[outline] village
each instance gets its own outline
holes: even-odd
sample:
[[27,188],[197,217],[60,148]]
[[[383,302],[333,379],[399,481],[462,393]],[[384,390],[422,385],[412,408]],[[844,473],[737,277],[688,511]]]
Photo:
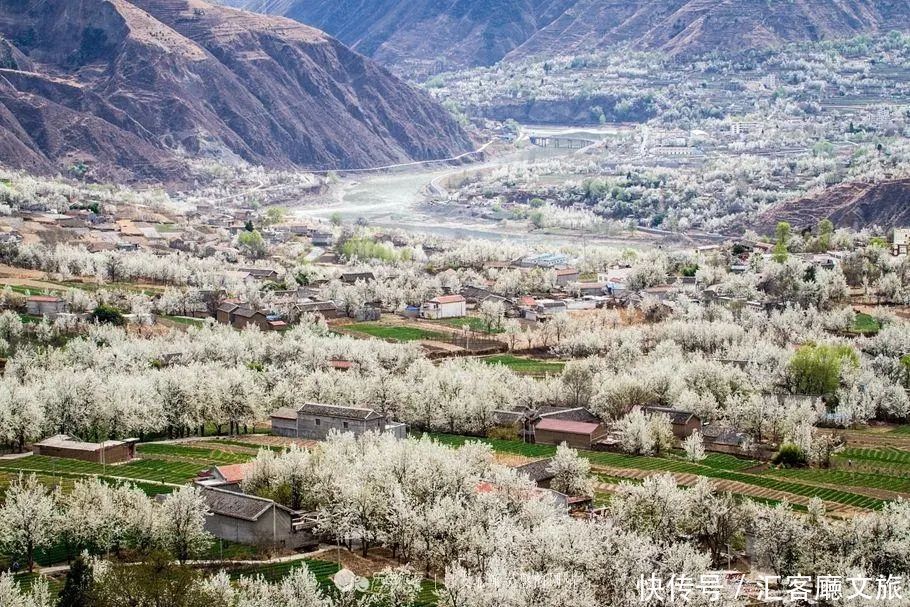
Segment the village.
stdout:
[[[771,234],[748,233],[707,244],[668,239],[641,250],[596,246],[537,247],[504,242],[449,240],[337,220],[300,219],[281,207],[182,205],[146,200],[123,202],[84,192],[61,198],[51,189],[5,213],[0,254],[0,340],[6,369],[0,390],[0,468],[3,583],[54,593],[73,586],[78,571],[101,566],[95,582],[115,594],[118,576],[143,575],[167,554],[205,596],[226,584],[237,592],[278,592],[284,583],[365,601],[393,601],[383,592],[403,592],[401,605],[459,605],[457,597],[483,592],[506,602],[506,582],[474,578],[491,550],[509,572],[526,558],[577,580],[582,604],[638,604],[641,577],[679,574],[677,556],[695,577],[723,571],[726,591],[740,574],[755,592],[724,604],[752,601],[771,575],[784,595],[791,576],[826,575],[834,538],[850,536],[848,562],[873,576],[901,573],[906,564],[909,439],[910,268],[908,228],[854,231],[826,223],[798,232],[782,221]],[[607,558],[606,544],[633,539],[653,554],[658,572]],[[623,589],[587,575],[581,563],[622,572]],[[519,549],[495,530],[542,536]],[[546,553],[547,532],[565,539],[567,556]],[[884,542],[870,530],[885,534],[894,553],[872,557]]]

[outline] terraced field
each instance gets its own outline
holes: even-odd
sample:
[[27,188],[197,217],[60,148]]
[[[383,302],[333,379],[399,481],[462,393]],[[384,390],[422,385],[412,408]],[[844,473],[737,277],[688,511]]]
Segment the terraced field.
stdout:
[[199,462],[213,464],[228,464],[243,463],[252,459],[249,455],[232,451],[206,447],[197,447],[180,444],[170,444],[152,443],[139,445],[137,451],[142,456],[165,456],[182,459],[192,462]]
[[[673,454],[663,457],[647,457],[605,452],[581,451],[581,455],[590,461],[594,470],[615,478],[643,479],[655,473],[672,473],[681,485],[690,485],[700,476],[717,480],[719,488],[752,498],[779,501],[785,500],[805,506],[813,497],[825,501],[830,511],[845,515],[880,508],[886,500],[846,486],[834,479],[826,476],[836,471],[821,470],[786,471],[764,470],[757,472],[746,472],[757,467],[759,463],[722,454],[710,454],[704,461],[697,463],[688,462]],[[499,452],[512,453],[533,458],[551,457],[555,452],[555,446],[527,444],[519,442],[433,434],[433,438],[443,443],[456,446],[471,440],[480,440]],[[780,472],[804,472],[812,476],[801,478],[798,474],[790,477]],[[859,479],[871,483],[880,479]],[[838,485],[839,489],[821,485]]]

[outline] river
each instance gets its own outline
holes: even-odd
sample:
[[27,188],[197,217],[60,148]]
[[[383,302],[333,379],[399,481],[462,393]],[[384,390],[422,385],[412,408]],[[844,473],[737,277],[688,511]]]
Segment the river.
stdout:
[[[298,216],[326,220],[337,214],[346,224],[363,219],[370,226],[401,229],[414,232],[432,234],[455,239],[477,239],[504,240],[556,246],[582,244],[583,240],[618,246],[640,247],[645,245],[640,239],[597,238],[560,234],[532,233],[496,222],[479,219],[469,220],[463,217],[451,217],[443,210],[424,205],[428,187],[454,175],[567,155],[573,151],[564,149],[545,149],[529,145],[523,149],[471,165],[428,168],[412,167],[379,173],[366,173],[342,178],[342,182],[335,188],[333,197],[318,204],[299,207],[293,210]],[[536,134],[535,130],[524,134]]]

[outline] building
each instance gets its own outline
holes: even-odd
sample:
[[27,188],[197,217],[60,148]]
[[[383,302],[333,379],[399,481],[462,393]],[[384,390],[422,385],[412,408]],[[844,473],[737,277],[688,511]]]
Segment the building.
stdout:
[[42,456],[73,459],[104,464],[111,464],[129,461],[135,458],[135,449],[139,439],[129,439],[122,441],[107,441],[100,443],[92,443],[79,441],[67,435],[60,434],[43,440],[33,445],[33,454]]
[[575,449],[590,449],[601,438],[607,433],[602,423],[573,421],[549,418],[539,420],[534,430],[535,442],[539,444],[551,444],[558,445],[564,442]]
[[352,433],[356,436],[369,432],[383,433],[388,432],[394,433],[396,437],[403,438],[406,434],[405,424],[391,422],[383,415],[371,409],[311,403],[307,403],[298,409],[286,408],[279,409],[270,416],[272,429],[272,434],[292,438],[323,440],[334,430],[340,433]]
[[422,318],[435,320],[441,319],[465,317],[466,313],[466,300],[464,296],[460,295],[447,295],[434,298],[423,303],[420,310],[420,315]]
[[301,316],[305,314],[310,313],[320,316],[327,320],[339,318],[343,315],[338,309],[336,304],[331,301],[306,301],[296,304],[296,308],[297,314]]
[[331,233],[327,232],[314,232],[311,236],[311,245],[318,247],[329,247],[333,246],[334,242],[334,237]]
[[241,268],[237,271],[246,275],[248,279],[259,280],[277,280],[279,276],[278,270],[267,268]]
[[900,229],[895,229],[894,232],[892,246],[892,252],[894,256],[910,254],[910,228],[902,228]]
[[287,327],[287,323],[282,320],[277,316],[267,315],[263,312],[255,310],[247,306],[225,301],[216,311],[216,317],[217,321],[223,324],[231,324],[235,329],[241,330],[252,325],[258,326],[260,330],[265,331],[280,330]]
[[564,286],[579,280],[580,275],[577,269],[570,267],[564,267],[555,269],[556,275],[556,284],[559,286]]
[[700,431],[702,427],[701,419],[694,413],[682,410],[660,407],[644,407],[642,410],[646,413],[667,415],[670,420],[674,434],[679,440],[683,440],[696,431]]
[[248,472],[252,467],[252,463],[237,464],[217,466],[212,467],[202,478],[206,481],[206,486],[216,487],[227,490],[234,491],[240,491],[240,487]]
[[355,284],[360,281],[371,282],[376,280],[374,274],[371,272],[346,272],[341,275],[341,281],[346,284]]
[[26,299],[26,310],[29,315],[46,317],[52,319],[68,311],[68,305],[64,300],[58,297],[50,296],[31,296]]
[[216,486],[208,486],[202,481],[203,494],[211,514],[205,518],[205,529],[214,536],[231,542],[259,546],[271,546],[289,549],[298,549],[318,546],[318,541],[313,532],[316,524],[315,517],[289,509],[271,500],[224,489]]
[[551,481],[556,476],[550,470],[553,458],[545,458],[547,459],[536,460],[520,466],[515,467],[516,471],[529,477],[535,484],[539,488],[549,489]]

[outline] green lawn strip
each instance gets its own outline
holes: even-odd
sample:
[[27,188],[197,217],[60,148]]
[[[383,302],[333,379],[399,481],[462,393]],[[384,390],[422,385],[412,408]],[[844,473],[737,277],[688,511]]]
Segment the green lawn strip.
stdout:
[[179,316],[166,315],[162,315],[161,318],[179,325],[193,326],[200,327],[205,325],[205,321],[201,319]]
[[395,326],[366,323],[357,323],[343,327],[347,330],[368,335],[377,338],[405,342],[409,341],[430,340],[439,340],[446,341],[448,338],[446,334],[408,326]]
[[287,447],[275,445],[268,445],[251,442],[227,439],[216,439],[214,438],[206,442],[210,444],[214,443],[218,443],[230,446],[242,447],[254,449],[265,449],[280,453],[286,451]]
[[450,327],[458,329],[462,329],[467,326],[473,331],[481,333],[492,334],[499,334],[505,331],[501,328],[495,328],[491,331],[487,331],[486,323],[481,318],[473,316],[465,316],[465,317],[445,319],[434,322]]
[[782,469],[767,472],[768,475],[803,481],[851,487],[861,487],[894,491],[899,492],[910,492],[910,479],[903,479],[881,474],[854,472],[841,470],[797,469]]
[[265,563],[261,565],[244,566],[229,572],[230,577],[235,580],[245,577],[255,577],[260,576],[271,582],[279,581],[297,568],[304,566],[308,567],[322,586],[327,587],[332,586],[331,578],[339,569],[338,564],[334,562],[310,559],[303,559],[293,561],[274,563]]
[[163,483],[184,484],[193,478],[200,472],[205,469],[205,465],[157,460],[139,460],[121,465],[104,465],[92,462],[32,455],[25,458],[9,460],[0,460],[0,470],[14,470],[55,475],[67,473],[108,477],[120,477],[132,480],[142,480]]
[[[593,464],[607,467],[636,469],[647,471],[693,474],[721,480],[733,481],[810,498],[817,497],[823,500],[862,508],[877,509],[883,505],[883,500],[848,492],[792,482],[766,476],[742,473],[737,471],[714,468],[710,466],[659,457],[649,457],[603,452],[579,451],[579,454],[585,457]],[[442,443],[457,446],[472,440],[478,440],[490,445],[494,450],[532,457],[551,457],[555,452],[555,446],[530,444],[492,439],[480,439],[458,436],[431,434],[433,438]]]
[[[34,472],[26,470],[20,470],[24,474],[34,474],[39,482],[50,487],[60,487],[64,493],[68,493],[76,480],[83,479],[87,476],[95,476],[104,482],[111,484],[117,484],[125,481],[102,475],[58,472],[53,474],[46,472]],[[173,492],[173,486],[134,480],[128,482],[151,496]],[[0,473],[0,501],[4,496],[6,487],[17,477],[20,471],[9,469]]]
[[178,444],[146,443],[138,446],[138,452],[143,455],[152,455],[171,456],[197,460],[203,464],[232,464],[249,462],[252,456],[245,454],[211,448],[194,447]]
[[893,448],[876,449],[870,448],[847,448],[840,452],[836,456],[838,460],[857,460],[871,462],[902,465],[906,465],[910,470],[910,451],[906,451]]
[[890,433],[910,436],[910,424],[906,425],[901,425],[897,426],[890,431]]
[[564,368],[566,363],[562,362],[550,362],[528,358],[524,358],[511,355],[495,355],[478,359],[487,364],[505,366],[517,373],[542,374],[556,374],[561,373]]

